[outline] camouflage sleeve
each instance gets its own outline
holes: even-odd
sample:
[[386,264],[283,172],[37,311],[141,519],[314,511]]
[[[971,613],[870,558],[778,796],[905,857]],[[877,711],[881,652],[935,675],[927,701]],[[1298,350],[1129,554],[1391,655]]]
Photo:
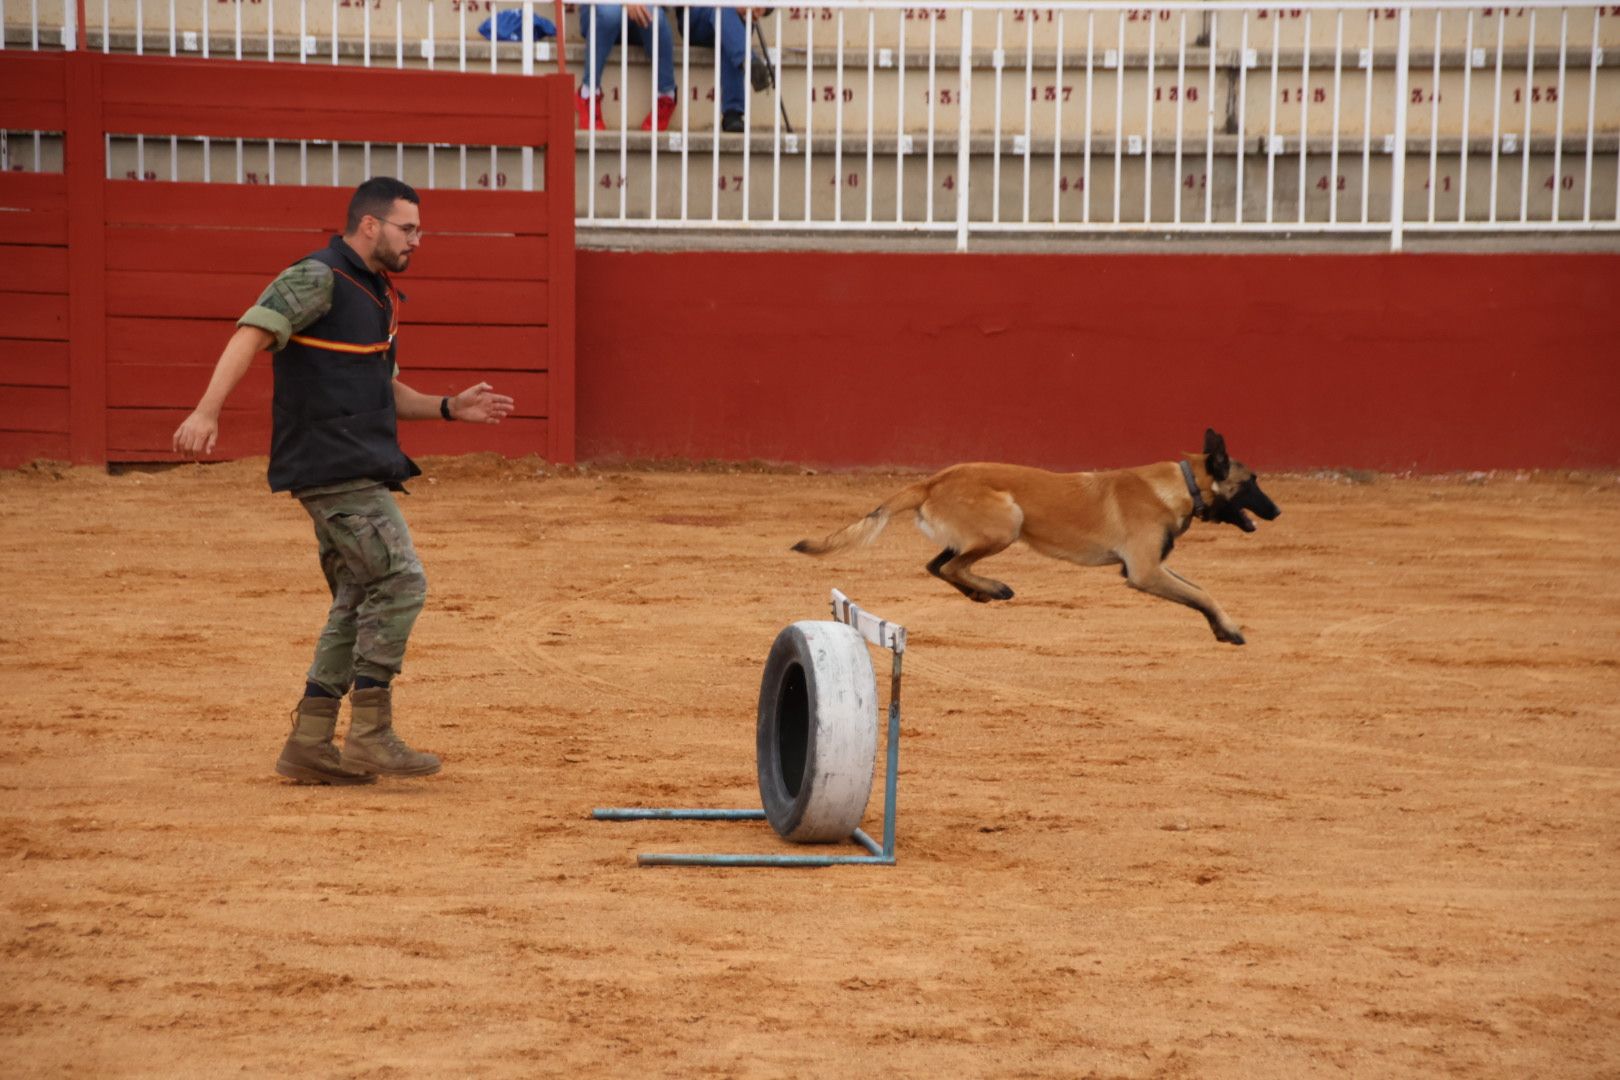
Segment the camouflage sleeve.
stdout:
[[283,271],[264,291],[253,306],[237,322],[237,327],[252,326],[272,334],[276,338],[270,351],[278,351],[284,348],[290,335],[300,332],[330,311],[332,304],[334,276],[330,267],[316,260],[304,260]]

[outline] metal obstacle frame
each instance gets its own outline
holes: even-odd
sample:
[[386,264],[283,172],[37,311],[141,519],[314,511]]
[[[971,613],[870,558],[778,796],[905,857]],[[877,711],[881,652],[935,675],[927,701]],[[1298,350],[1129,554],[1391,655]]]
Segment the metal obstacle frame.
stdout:
[[[859,607],[838,589],[831,590],[832,618],[853,628],[869,643],[892,651],[891,687],[888,711],[883,839],[881,846],[858,826],[849,838],[869,853],[862,855],[704,854],[668,853],[642,853],[637,856],[638,866],[821,867],[840,865],[871,865],[892,866],[896,864],[896,817],[902,661],[906,646],[906,631],[904,626],[884,620]],[[596,808],[591,816],[598,820],[764,820],[767,814],[761,809],[604,808]]]

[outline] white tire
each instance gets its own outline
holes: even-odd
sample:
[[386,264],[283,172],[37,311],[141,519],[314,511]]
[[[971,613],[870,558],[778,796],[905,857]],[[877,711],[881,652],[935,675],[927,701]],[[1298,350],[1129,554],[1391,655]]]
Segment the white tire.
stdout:
[[867,642],[851,626],[831,621],[801,621],[784,628],[773,643],[763,674],[758,708],[757,761],[762,802],[769,822],[782,838],[801,843],[834,842],[848,839],[863,819],[871,790],[877,742],[877,692]]

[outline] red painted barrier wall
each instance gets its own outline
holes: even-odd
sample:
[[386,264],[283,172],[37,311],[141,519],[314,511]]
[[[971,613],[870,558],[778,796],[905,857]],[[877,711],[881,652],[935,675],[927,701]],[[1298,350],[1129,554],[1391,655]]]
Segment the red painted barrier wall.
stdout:
[[932,467],[960,460],[1006,460],[1057,468],[1107,467],[1161,460],[1198,447],[1206,425],[1224,431],[1236,455],[1261,470],[1337,467],[1433,471],[1526,467],[1573,468],[1620,466],[1620,255],[1133,255],[1055,256],[798,253],[639,253],[580,251],[578,258],[578,438],[581,457],[679,457]]

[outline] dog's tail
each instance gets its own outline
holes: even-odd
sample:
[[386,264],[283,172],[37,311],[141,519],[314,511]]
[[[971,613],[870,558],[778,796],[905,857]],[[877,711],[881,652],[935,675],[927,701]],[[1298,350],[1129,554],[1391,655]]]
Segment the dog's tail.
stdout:
[[793,545],[792,550],[811,555],[820,556],[855,546],[863,546],[872,542],[885,528],[894,513],[914,510],[923,504],[928,492],[926,482],[920,482],[903,489],[861,519],[819,541],[804,539]]

